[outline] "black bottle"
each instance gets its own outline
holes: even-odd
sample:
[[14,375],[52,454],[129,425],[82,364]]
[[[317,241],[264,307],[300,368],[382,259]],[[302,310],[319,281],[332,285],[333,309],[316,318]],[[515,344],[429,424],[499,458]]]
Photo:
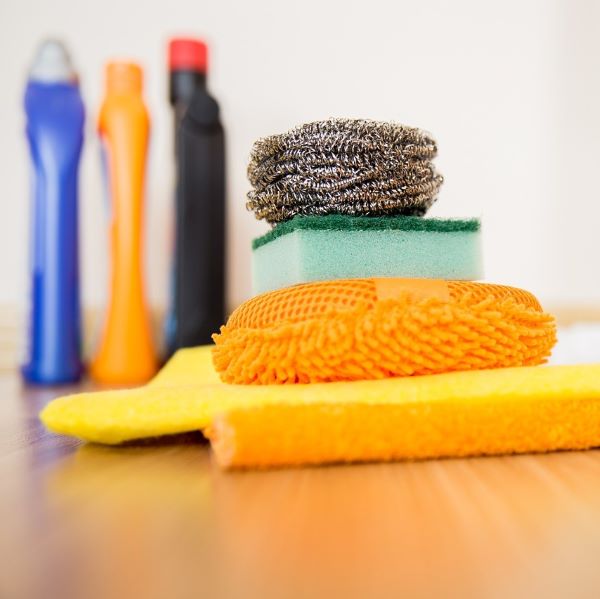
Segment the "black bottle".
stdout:
[[171,312],[167,321],[167,348],[169,356],[179,348],[210,343],[212,334],[218,331],[225,318],[225,172],[224,133],[220,120],[218,104],[206,89],[207,47],[199,40],[175,39],[169,44],[170,81],[170,101],[174,109],[175,123],[176,195],[176,223],[172,299]]

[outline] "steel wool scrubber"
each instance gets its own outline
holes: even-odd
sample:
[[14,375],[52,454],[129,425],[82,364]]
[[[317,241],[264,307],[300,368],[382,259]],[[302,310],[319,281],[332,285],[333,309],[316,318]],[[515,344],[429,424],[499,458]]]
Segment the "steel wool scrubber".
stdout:
[[315,215],[340,214],[359,216],[408,215],[422,216],[435,201],[443,179],[431,162],[437,153],[436,143],[430,135],[418,129],[398,124],[355,119],[331,119],[299,126],[286,133],[260,139],[253,146],[247,175],[254,189],[249,192],[247,207],[254,212],[258,219],[264,219],[272,224],[290,219],[297,215]]

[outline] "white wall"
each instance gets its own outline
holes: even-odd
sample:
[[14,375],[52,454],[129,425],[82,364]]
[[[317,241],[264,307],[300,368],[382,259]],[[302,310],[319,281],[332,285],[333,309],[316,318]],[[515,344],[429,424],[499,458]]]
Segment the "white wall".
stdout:
[[440,144],[439,169],[447,178],[433,215],[480,215],[484,218],[486,272],[489,280],[526,286],[551,302],[600,301],[599,244],[600,207],[596,164],[600,155],[599,16],[594,1],[512,0],[491,3],[478,0],[336,0],[273,1],[189,0],[162,1],[2,0],[0,7],[0,163],[3,198],[0,202],[0,303],[21,304],[26,296],[26,237],[28,217],[28,169],[21,101],[26,71],[36,45],[43,36],[59,36],[68,43],[80,72],[89,117],[81,180],[84,298],[87,306],[101,304],[106,282],[103,200],[94,120],[102,95],[102,65],[112,56],[139,60],[146,68],[146,96],[154,123],[148,175],[148,279],[152,304],[162,306],[166,302],[171,197],[171,116],[166,97],[165,43],[170,34],[198,34],[212,42],[210,86],[222,105],[228,140],[230,306],[236,305],[250,294],[249,240],[267,228],[245,211],[246,163],[252,140],[303,122],[331,116],[355,116],[395,120],[431,130]]

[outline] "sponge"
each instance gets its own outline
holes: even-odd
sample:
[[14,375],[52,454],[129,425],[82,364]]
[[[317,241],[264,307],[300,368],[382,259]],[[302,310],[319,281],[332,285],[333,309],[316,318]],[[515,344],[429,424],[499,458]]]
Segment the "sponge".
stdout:
[[213,351],[215,366],[225,382],[237,384],[314,383],[443,373],[449,371],[535,365],[545,362],[556,340],[556,329],[553,316],[544,312],[533,294],[512,287],[472,282],[417,279],[378,278],[338,280],[297,285],[259,295],[245,302],[234,311],[218,335],[213,335],[216,345]]
[[462,280],[474,280],[482,277],[482,265],[480,243],[480,223],[478,219],[427,219],[411,216],[369,217],[362,216],[329,215],[325,216],[297,216],[276,226],[273,230],[253,241],[253,289],[256,294],[304,282],[363,277],[381,277],[432,278]]
[[210,362],[210,347],[180,350],[149,385],[135,389],[86,393],[59,398],[50,403],[40,416],[50,430],[96,442],[113,444],[128,440],[205,429],[212,442],[218,463],[225,467],[269,466],[473,455],[547,451],[561,449],[583,449],[600,445],[600,365],[530,367],[462,372],[420,377],[307,385],[271,386],[227,385],[219,381]]

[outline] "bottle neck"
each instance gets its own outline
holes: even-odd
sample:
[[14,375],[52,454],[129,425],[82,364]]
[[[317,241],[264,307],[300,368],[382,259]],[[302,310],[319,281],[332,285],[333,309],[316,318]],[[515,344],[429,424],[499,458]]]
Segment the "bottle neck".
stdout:
[[106,94],[130,94],[141,95],[142,91],[143,79],[142,69],[137,64],[125,62],[110,62],[106,67]]
[[174,106],[188,105],[191,101],[194,94],[199,89],[206,89],[206,75],[193,70],[179,70],[170,72],[170,76],[169,95],[170,103]]

